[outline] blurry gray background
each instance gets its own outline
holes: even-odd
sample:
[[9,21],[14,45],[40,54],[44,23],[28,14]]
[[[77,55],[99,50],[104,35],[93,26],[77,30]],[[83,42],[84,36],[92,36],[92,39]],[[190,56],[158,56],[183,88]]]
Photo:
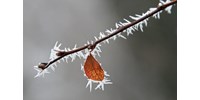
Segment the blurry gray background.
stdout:
[[47,62],[49,57],[50,51],[53,47],[56,41],[58,41],[63,44],[61,48],[68,47],[72,47],[76,44],[81,47],[87,40],[91,40],[94,36],[98,36],[99,32],[103,32],[107,29],[114,27],[115,22],[122,21],[123,18],[128,18],[129,15],[140,14],[147,11],[151,7],[157,6],[159,0],[24,0],[24,59],[23,80],[24,100],[176,100],[177,84],[176,86],[177,80],[177,33],[176,35],[177,18],[176,5],[172,10],[172,14],[162,13],[160,20],[150,19],[147,27],[144,28],[144,32],[135,32],[134,36],[129,36],[127,40],[119,38],[115,41],[110,41],[110,44],[103,44],[101,49],[102,49],[101,57],[96,58],[102,63],[102,67],[112,76],[110,78],[114,85],[105,85],[105,91],[100,90],[89,92],[89,88],[85,88],[87,81],[80,69],[80,64],[84,62],[83,60],[77,59],[73,62],[68,64],[64,62],[60,63],[54,72],[49,74],[45,74],[45,78],[42,77],[34,79],[36,71],[32,68],[40,62]]

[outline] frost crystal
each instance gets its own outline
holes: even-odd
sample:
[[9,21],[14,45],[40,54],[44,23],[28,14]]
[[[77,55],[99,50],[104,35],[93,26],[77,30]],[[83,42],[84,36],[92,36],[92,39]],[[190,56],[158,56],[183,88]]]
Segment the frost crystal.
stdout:
[[162,11],[156,13],[152,16],[156,19],[160,19],[160,13],[162,13]]
[[53,60],[57,58],[56,52],[57,53],[58,51],[62,51],[60,50],[61,42],[58,46],[58,41],[57,41],[53,49],[51,49],[51,51],[50,58],[48,59]]
[[[89,78],[86,86],[86,88],[89,87],[90,89],[90,93],[92,90],[92,83],[97,83],[98,84],[95,89],[95,90],[100,89],[100,90],[104,90],[104,85],[107,84],[112,84],[112,82],[105,77],[104,78],[102,81],[97,81],[90,79]],[[108,73],[104,71],[104,75],[107,76],[111,76],[107,74]],[[81,70],[83,68],[82,64],[81,66]],[[83,69],[83,71],[84,71],[84,70]],[[84,76],[85,76],[85,75],[84,74]],[[87,76],[86,75],[86,77],[87,77]]]
[[[171,13],[172,5],[170,6],[166,8],[165,7],[165,11],[167,11],[170,15]],[[161,5],[163,5],[171,2],[171,0],[166,0],[165,2],[162,0],[160,0]]]
[[45,72],[46,73],[51,73],[46,69],[44,69],[44,70],[40,68],[37,67],[39,66],[34,66],[34,68],[37,72],[37,74],[34,78],[42,76],[44,77]]
[[168,6],[170,7],[165,8],[165,12],[166,10],[170,15],[171,13],[172,6]]

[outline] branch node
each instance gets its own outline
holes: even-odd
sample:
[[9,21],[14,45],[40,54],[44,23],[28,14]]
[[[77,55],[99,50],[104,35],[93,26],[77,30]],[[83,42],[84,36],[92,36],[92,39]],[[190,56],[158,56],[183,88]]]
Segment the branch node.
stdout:
[[47,68],[47,66],[45,66],[49,63],[40,63],[38,66],[38,68],[41,68],[43,70]]
[[88,48],[90,52],[92,52],[96,46],[96,43],[90,43],[87,48]]

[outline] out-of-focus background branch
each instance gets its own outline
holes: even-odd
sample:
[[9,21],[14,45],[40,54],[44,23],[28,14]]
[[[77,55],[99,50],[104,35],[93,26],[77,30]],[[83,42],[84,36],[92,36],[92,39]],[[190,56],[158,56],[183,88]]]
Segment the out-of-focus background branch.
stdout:
[[144,28],[144,32],[135,32],[134,36],[129,36],[127,40],[120,39],[120,38],[115,41],[111,41],[109,45],[106,44],[102,46],[102,57],[96,57],[102,63],[102,67],[111,75],[111,80],[113,81],[113,85],[105,85],[105,91],[94,91],[90,93],[88,89],[85,88],[87,81],[80,69],[80,64],[85,61],[77,59],[72,63],[60,63],[56,69],[56,71],[46,75],[45,78],[39,78],[35,79],[33,78],[36,73],[33,66],[42,61],[48,61],[50,50],[54,45],[56,41],[63,43],[62,47],[72,47],[76,44],[80,46],[84,44],[88,40],[93,39],[93,36],[98,36],[99,32],[106,30],[108,28],[114,27],[115,22],[121,21],[124,18],[128,18],[129,15],[140,14],[146,11],[151,7],[154,7],[158,4],[159,0],[155,1],[143,0],[106,0],[86,0],[82,1],[74,0],[24,0],[24,100],[53,100],[57,99],[60,100],[73,99],[77,100],[81,99],[86,100],[103,100],[101,99],[110,100],[119,100],[123,99],[130,100],[176,100],[176,75],[177,71],[176,50],[177,45],[176,44],[177,37],[176,30],[176,15],[176,6],[173,7],[172,14],[162,13],[160,20],[150,19],[147,28]]

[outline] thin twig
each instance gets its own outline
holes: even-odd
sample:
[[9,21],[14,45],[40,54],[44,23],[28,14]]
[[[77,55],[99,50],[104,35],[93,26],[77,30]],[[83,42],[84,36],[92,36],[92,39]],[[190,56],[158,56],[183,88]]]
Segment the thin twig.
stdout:
[[63,54],[57,58],[47,63],[46,66],[43,66],[44,69],[48,68],[50,65],[66,56],[70,54],[73,54],[74,53],[88,48],[89,49],[93,50],[96,46],[98,44],[105,40],[110,38],[115,35],[116,35],[126,29],[134,25],[135,25],[140,22],[146,19],[147,18],[151,17],[151,16],[160,11],[168,7],[169,6],[170,6],[177,3],[177,0],[175,0],[171,1],[171,2],[158,7],[157,8],[156,10],[139,19],[130,23],[131,24],[128,24],[119,28],[114,32],[112,34],[108,35],[105,37],[98,40],[92,44],[89,44],[81,47],[74,50],[69,51],[65,52],[62,52]]

